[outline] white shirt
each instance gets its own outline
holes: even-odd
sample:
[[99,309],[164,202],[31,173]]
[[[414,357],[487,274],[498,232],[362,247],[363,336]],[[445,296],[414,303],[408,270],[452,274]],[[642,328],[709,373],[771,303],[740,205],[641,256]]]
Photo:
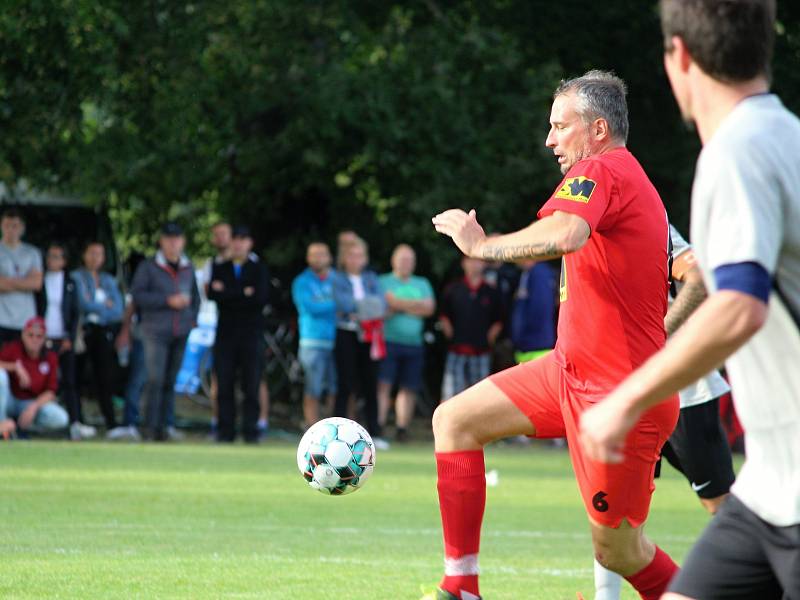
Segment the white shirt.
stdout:
[[[800,312],[800,120],[787,110],[776,96],[764,94],[743,100],[724,121],[700,154],[692,194],[692,237],[695,252],[711,293],[715,288],[713,272],[718,266],[745,262],[757,262],[768,271],[780,287],[796,314]],[[738,415],[744,428],[747,458],[731,491],[746,505],[763,519],[776,526],[800,524],[800,331],[774,290],[770,297],[767,321],[760,331],[726,362]]]
[[[703,378],[681,390],[679,394],[681,409],[701,404],[720,397],[729,391],[730,387],[716,369]],[[681,235],[674,226],[670,225],[670,235],[673,247],[673,256],[676,258],[692,248],[690,245]],[[683,282],[675,282],[677,294],[683,286]],[[671,307],[674,300],[672,294],[668,294],[668,302]]]
[[355,301],[357,302],[364,299],[365,295],[365,291],[363,283],[363,279],[361,275],[354,275],[348,274],[348,278],[351,284],[353,291],[353,296]]
[[64,325],[62,309],[64,278],[65,275],[63,271],[51,272],[47,271],[44,276],[44,282],[47,299],[47,305],[45,315],[45,324],[48,338],[53,339],[61,339],[67,337]]

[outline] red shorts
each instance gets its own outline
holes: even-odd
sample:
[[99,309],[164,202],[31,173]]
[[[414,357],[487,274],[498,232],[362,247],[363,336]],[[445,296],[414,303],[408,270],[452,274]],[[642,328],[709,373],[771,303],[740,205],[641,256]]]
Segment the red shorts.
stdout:
[[678,396],[649,409],[626,438],[623,463],[607,464],[594,461],[583,455],[578,436],[579,419],[582,412],[600,400],[602,396],[582,393],[569,386],[562,368],[552,353],[538,359],[518,365],[491,376],[490,380],[507,395],[535,426],[537,438],[567,438],[571,460],[586,510],[592,521],[616,529],[624,518],[634,527],[640,526],[647,518],[651,496],[654,489],[654,470],[663,445],[675,427],[679,412]]

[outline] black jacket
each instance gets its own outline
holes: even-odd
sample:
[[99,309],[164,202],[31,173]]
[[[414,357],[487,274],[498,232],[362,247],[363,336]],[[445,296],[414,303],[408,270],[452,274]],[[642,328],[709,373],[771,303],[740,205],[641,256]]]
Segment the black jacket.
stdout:
[[[70,341],[74,342],[76,337],[79,318],[79,307],[77,287],[74,281],[70,276],[68,272],[64,271],[61,311],[64,324],[64,328],[68,335]],[[43,281],[40,291],[35,292],[35,298],[37,314],[44,319],[48,303],[46,285]]]
[[[208,289],[208,298],[216,302],[218,307],[218,331],[243,330],[263,330],[264,326],[263,311],[268,301],[269,277],[267,266],[254,254],[250,254],[247,261],[243,263],[239,279],[235,275],[234,266],[231,260],[221,263],[213,263],[211,278]],[[221,291],[214,290],[214,285],[217,281],[222,283],[223,287]],[[253,288],[253,295],[245,295],[244,290],[249,287]]]

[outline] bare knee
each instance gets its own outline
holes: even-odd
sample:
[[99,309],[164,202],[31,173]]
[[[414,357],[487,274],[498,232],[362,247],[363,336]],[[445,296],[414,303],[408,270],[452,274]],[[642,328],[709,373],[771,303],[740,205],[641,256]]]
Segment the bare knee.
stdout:
[[482,447],[475,434],[471,425],[470,411],[459,402],[459,395],[438,406],[434,412],[432,422],[436,451],[450,451],[476,449]]
[[654,545],[642,535],[626,535],[622,536],[612,533],[618,530],[609,530],[608,535],[593,535],[593,542],[595,559],[604,567],[625,577],[635,574],[651,562],[655,551]]

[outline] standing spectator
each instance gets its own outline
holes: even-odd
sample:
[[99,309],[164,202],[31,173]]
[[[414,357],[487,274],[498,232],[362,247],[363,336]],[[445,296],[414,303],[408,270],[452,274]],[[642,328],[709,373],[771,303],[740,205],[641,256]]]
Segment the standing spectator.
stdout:
[[97,241],[91,241],[86,245],[83,255],[83,266],[72,273],[72,277],[76,285],[87,356],[92,366],[92,371],[98,403],[104,418],[106,427],[109,431],[117,427],[112,401],[113,373],[115,362],[114,340],[123,314],[123,299],[116,281],[109,273],[102,271],[105,260],[105,249],[102,243]]
[[69,433],[72,441],[96,436],[96,429],[83,423],[81,402],[76,383],[76,370],[74,346],[80,313],[76,282],[66,272],[67,257],[65,245],[52,241],[46,249],[44,283],[40,291],[36,293],[37,312],[45,321],[47,336],[46,347],[57,354],[60,372],[59,381],[59,395],[69,414],[70,426]]
[[514,346],[516,363],[520,363],[535,359],[549,352],[555,345],[556,336],[557,290],[557,273],[549,263],[529,259],[519,262],[523,269],[514,301],[511,319],[511,336]]
[[20,325],[36,315],[35,292],[41,289],[43,279],[42,270],[42,258],[38,249],[21,241],[25,231],[25,222],[22,214],[18,209],[10,208],[5,210],[0,218],[0,304],[0,343],[20,338]]
[[343,269],[344,252],[347,247],[361,239],[354,230],[341,230],[337,235],[336,260],[336,269],[341,270]]
[[[320,403],[325,392],[331,400],[336,392],[336,369],[333,355],[336,333],[336,305],[333,294],[330,250],[325,243],[315,242],[308,245],[306,257],[308,266],[292,283],[292,297],[299,316],[299,359],[303,367],[305,384],[303,403],[303,413],[306,426],[311,426],[320,419]],[[328,400],[328,414],[331,407]]]
[[19,429],[59,430],[68,426],[69,418],[65,410],[55,402],[58,379],[58,359],[55,353],[45,348],[46,329],[44,320],[40,317],[33,317],[26,322],[21,333],[21,339],[8,342],[0,349],[0,426],[6,432],[14,430],[6,421],[7,417],[16,418]]
[[464,256],[461,261],[464,278],[447,287],[443,295],[439,321],[445,336],[449,342],[442,387],[442,401],[450,398],[488,376],[490,372],[490,351],[503,327],[501,302],[498,290],[484,281],[483,274],[486,263],[482,260]]
[[221,442],[232,442],[235,438],[236,405],[235,400],[235,382],[237,369],[241,368],[241,378],[244,397],[242,424],[242,433],[246,442],[254,443],[259,440],[258,422],[259,412],[258,393],[263,364],[263,340],[264,324],[263,311],[268,299],[269,278],[267,268],[251,250],[254,244],[247,226],[238,226],[233,229],[230,260],[214,265],[208,293],[210,299],[217,302],[219,317],[214,349],[214,364],[218,385],[219,430],[217,439]]
[[435,312],[435,301],[432,287],[426,278],[413,275],[416,259],[414,250],[406,244],[400,244],[395,249],[391,257],[392,272],[379,277],[381,288],[384,292],[390,316],[385,323],[385,334],[387,345],[387,355],[380,365],[378,393],[379,405],[379,424],[385,426],[391,404],[391,391],[394,384],[399,386],[396,402],[396,440],[402,442],[408,439],[407,429],[413,417],[417,392],[421,389],[424,360],[423,333],[424,319]]
[[366,268],[368,261],[368,248],[363,239],[357,238],[342,248],[342,270],[333,274],[333,290],[336,303],[337,319],[335,357],[338,380],[334,415],[343,416],[347,415],[349,398],[358,391],[365,402],[366,427],[379,449],[389,447],[381,437],[381,429],[378,418],[377,383],[378,359],[385,353],[381,320],[386,312],[386,304],[381,291],[377,275]]
[[156,441],[165,441],[169,439],[168,416],[176,375],[180,367],[188,334],[195,324],[200,301],[194,270],[191,262],[183,253],[185,242],[182,229],[175,222],[167,222],[162,228],[159,240],[159,249],[154,258],[143,261],[137,269],[132,283],[131,294],[141,316],[140,329],[144,347],[147,376],[144,393],[145,401],[145,436]]

